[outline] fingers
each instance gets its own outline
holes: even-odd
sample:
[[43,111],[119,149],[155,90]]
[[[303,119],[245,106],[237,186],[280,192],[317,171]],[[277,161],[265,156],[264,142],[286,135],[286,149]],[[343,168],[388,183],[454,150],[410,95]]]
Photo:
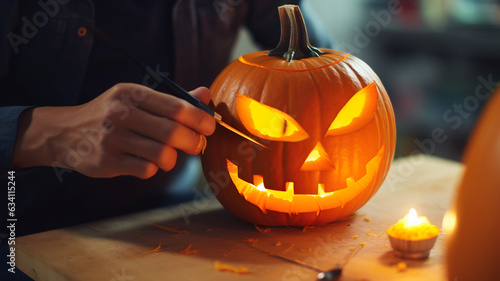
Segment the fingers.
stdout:
[[[144,99],[138,103],[139,108],[158,116],[165,117],[174,120],[199,133],[205,135],[211,135],[215,129],[215,122],[214,118],[202,110],[183,100],[170,95],[152,90],[148,88],[144,87],[144,90],[146,94]],[[210,99],[210,94],[208,88],[201,87],[191,92],[193,94],[203,102],[208,103]]]
[[158,145],[168,145],[181,150],[189,154],[195,155],[200,153],[202,147],[200,134],[180,123],[174,121],[167,118],[151,115],[139,108],[134,108],[130,110],[130,118],[128,118],[122,122],[121,126],[143,136],[154,140],[158,142]]
[[156,173],[158,168],[165,171],[169,171],[174,168],[177,160],[177,151],[172,147],[139,135],[129,131],[120,129],[115,131],[112,135],[108,136],[108,142],[114,145],[113,149],[117,151],[120,155],[119,160],[114,163],[114,169],[120,170],[120,174],[133,175],[142,178],[148,178]]
[[113,141],[115,144],[115,148],[119,150],[123,154],[127,154],[140,157],[153,163],[163,170],[168,171],[174,167],[177,159],[177,151],[172,147],[158,142],[148,138],[141,136],[129,131],[122,130],[115,133],[116,134],[112,137],[120,140],[119,142]]
[[158,171],[158,167],[153,163],[135,156],[129,155],[122,155],[119,159],[116,168],[118,170],[117,175],[128,175],[137,177],[143,179],[147,179],[155,175]]

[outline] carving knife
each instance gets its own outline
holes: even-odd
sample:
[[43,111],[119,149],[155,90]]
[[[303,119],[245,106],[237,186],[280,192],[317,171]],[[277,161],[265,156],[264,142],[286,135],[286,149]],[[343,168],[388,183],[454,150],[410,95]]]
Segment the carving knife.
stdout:
[[184,100],[188,102],[198,108],[201,109],[209,114],[214,117],[218,124],[246,139],[262,147],[267,148],[266,146],[255,140],[243,133],[232,127],[226,123],[222,121],[222,116],[200,101],[170,79],[162,74],[154,70],[150,66],[140,63],[139,63],[145,72],[149,75],[169,94]]

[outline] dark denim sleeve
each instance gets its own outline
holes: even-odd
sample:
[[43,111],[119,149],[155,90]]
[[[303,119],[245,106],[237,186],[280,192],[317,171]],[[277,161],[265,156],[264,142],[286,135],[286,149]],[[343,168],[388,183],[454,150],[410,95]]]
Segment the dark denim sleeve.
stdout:
[[[6,107],[0,107],[0,170],[12,168],[12,158],[17,129],[17,121],[20,114],[28,107],[26,106],[10,106]],[[10,0],[4,0],[0,5],[0,81],[3,81],[9,70],[9,60],[13,50],[8,35],[14,28],[17,22],[18,6],[18,1]],[[0,84],[0,95],[6,95],[6,89]]]
[[14,146],[16,138],[18,118],[19,116],[25,109],[30,108],[30,106],[10,106],[8,107],[0,107],[0,120],[1,124],[0,129],[0,170],[12,168],[12,159]]

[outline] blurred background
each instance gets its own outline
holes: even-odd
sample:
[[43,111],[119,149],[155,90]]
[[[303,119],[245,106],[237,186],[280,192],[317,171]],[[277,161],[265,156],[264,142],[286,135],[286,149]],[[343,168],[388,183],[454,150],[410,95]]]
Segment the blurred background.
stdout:
[[[455,160],[460,160],[466,142],[480,111],[500,78],[500,0],[308,0],[306,8],[315,13],[324,26],[326,31],[336,42],[336,49],[356,56],[367,62],[380,77],[388,92],[395,110],[398,133],[396,157],[404,156],[419,152]],[[233,60],[240,55],[260,49],[252,43],[247,31],[243,29],[233,54]]]

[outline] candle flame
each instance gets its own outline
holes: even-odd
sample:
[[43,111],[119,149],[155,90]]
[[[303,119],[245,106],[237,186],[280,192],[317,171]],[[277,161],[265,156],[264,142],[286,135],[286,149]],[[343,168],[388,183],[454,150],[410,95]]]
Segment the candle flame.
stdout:
[[418,225],[419,223],[418,217],[415,209],[413,208],[411,208],[407,216],[408,219],[407,220],[406,224],[407,226],[411,226]]
[[406,227],[417,227],[423,225],[430,225],[430,224],[427,218],[423,216],[419,217],[418,218],[417,213],[415,209],[413,208],[411,208],[408,214],[403,219],[405,228]]
[[431,224],[428,219],[424,216],[418,216],[416,211],[413,207],[405,217],[399,220],[396,224],[392,226],[387,230],[387,234],[393,237],[408,240],[416,240],[425,239],[437,236],[439,233],[439,228]]

